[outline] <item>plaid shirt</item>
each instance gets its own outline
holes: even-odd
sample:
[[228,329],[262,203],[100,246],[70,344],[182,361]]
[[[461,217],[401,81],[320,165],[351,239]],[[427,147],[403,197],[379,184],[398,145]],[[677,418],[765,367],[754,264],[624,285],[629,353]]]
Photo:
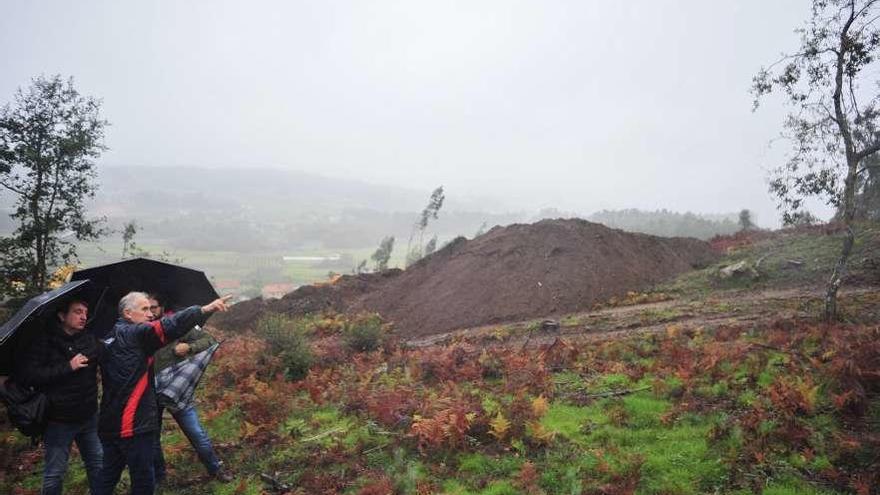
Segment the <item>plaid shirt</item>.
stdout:
[[157,372],[155,378],[157,398],[160,404],[173,412],[177,412],[186,408],[192,404],[196,388],[207,366],[220,343],[216,343],[207,349],[173,365],[167,367]]

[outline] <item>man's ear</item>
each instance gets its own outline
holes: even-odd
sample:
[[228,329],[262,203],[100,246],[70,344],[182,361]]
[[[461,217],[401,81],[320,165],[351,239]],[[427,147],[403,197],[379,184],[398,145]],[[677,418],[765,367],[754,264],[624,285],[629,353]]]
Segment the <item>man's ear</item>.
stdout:
[[59,321],[63,323],[66,313],[62,311],[59,311],[56,313]]

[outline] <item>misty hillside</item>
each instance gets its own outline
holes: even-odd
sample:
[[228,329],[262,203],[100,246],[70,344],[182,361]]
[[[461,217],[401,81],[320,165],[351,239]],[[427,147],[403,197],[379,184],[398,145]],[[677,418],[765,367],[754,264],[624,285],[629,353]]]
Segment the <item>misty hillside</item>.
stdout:
[[95,205],[99,213],[111,216],[131,216],[135,211],[139,216],[169,214],[184,211],[242,212],[270,220],[282,220],[290,212],[336,212],[349,208],[369,208],[388,211],[420,208],[426,193],[416,190],[390,186],[375,185],[355,180],[334,179],[296,171],[265,169],[226,169],[222,170],[194,167],[157,167],[105,166],[99,170],[100,193]]
[[706,240],[718,235],[728,235],[740,230],[737,213],[718,215],[711,215],[695,214],[690,212],[680,213],[665,210],[647,211],[635,209],[626,209],[622,210],[603,210],[592,214],[586,219],[614,228],[635,232],[667,237],[673,237],[686,236]]
[[[221,171],[194,167],[175,168],[157,167],[103,167],[100,172],[101,189],[93,207],[95,214],[106,216],[115,227],[133,219],[140,226],[140,241],[166,245],[172,249],[215,249],[245,251],[314,246],[331,249],[360,248],[376,245],[384,235],[408,236],[418,213],[424,206],[430,192],[391,186],[376,185],[361,181],[329,178],[300,172],[266,169],[226,169]],[[497,214],[483,212],[501,210],[502,206],[486,198],[470,201],[454,198],[445,205],[443,215],[436,223],[434,232],[441,237],[473,235],[484,222],[489,226],[521,220],[521,213]],[[166,177],[158,180],[162,187],[142,177]]]

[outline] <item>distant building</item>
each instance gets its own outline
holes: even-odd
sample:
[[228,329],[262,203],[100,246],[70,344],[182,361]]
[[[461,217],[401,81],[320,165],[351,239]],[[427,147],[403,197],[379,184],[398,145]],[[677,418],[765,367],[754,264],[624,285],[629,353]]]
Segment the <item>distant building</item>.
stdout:
[[296,285],[289,283],[278,283],[276,284],[269,284],[262,287],[261,294],[264,299],[279,298],[290,292],[294,291],[297,287]]
[[229,279],[219,280],[215,283],[215,287],[218,292],[237,292],[241,290],[241,283],[239,280]]

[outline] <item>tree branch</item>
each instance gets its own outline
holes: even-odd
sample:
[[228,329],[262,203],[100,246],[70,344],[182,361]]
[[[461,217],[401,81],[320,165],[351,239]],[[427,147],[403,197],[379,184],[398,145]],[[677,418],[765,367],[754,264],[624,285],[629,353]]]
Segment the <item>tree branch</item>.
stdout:
[[[859,161],[879,151],[880,151],[880,140],[867,147],[860,152],[855,154],[855,158]],[[868,166],[864,167],[868,169]]]
[[844,55],[850,51],[850,42],[848,38],[848,32],[855,18],[855,9],[854,2],[850,2],[850,13],[849,17],[841,29],[840,33],[839,42],[840,51],[837,56],[835,67],[835,82],[833,96],[832,96],[837,123],[842,137],[844,141],[848,164],[855,155],[851,132],[843,110],[842,94],[844,81],[843,80],[845,60]]
[[21,196],[26,196],[26,193],[23,191],[8,184],[4,181],[0,181],[0,186],[2,186],[7,189]]
[[861,118],[862,116],[858,106],[854,89],[853,82],[853,77],[849,76],[846,78],[848,79],[849,93],[853,108],[857,117]]

